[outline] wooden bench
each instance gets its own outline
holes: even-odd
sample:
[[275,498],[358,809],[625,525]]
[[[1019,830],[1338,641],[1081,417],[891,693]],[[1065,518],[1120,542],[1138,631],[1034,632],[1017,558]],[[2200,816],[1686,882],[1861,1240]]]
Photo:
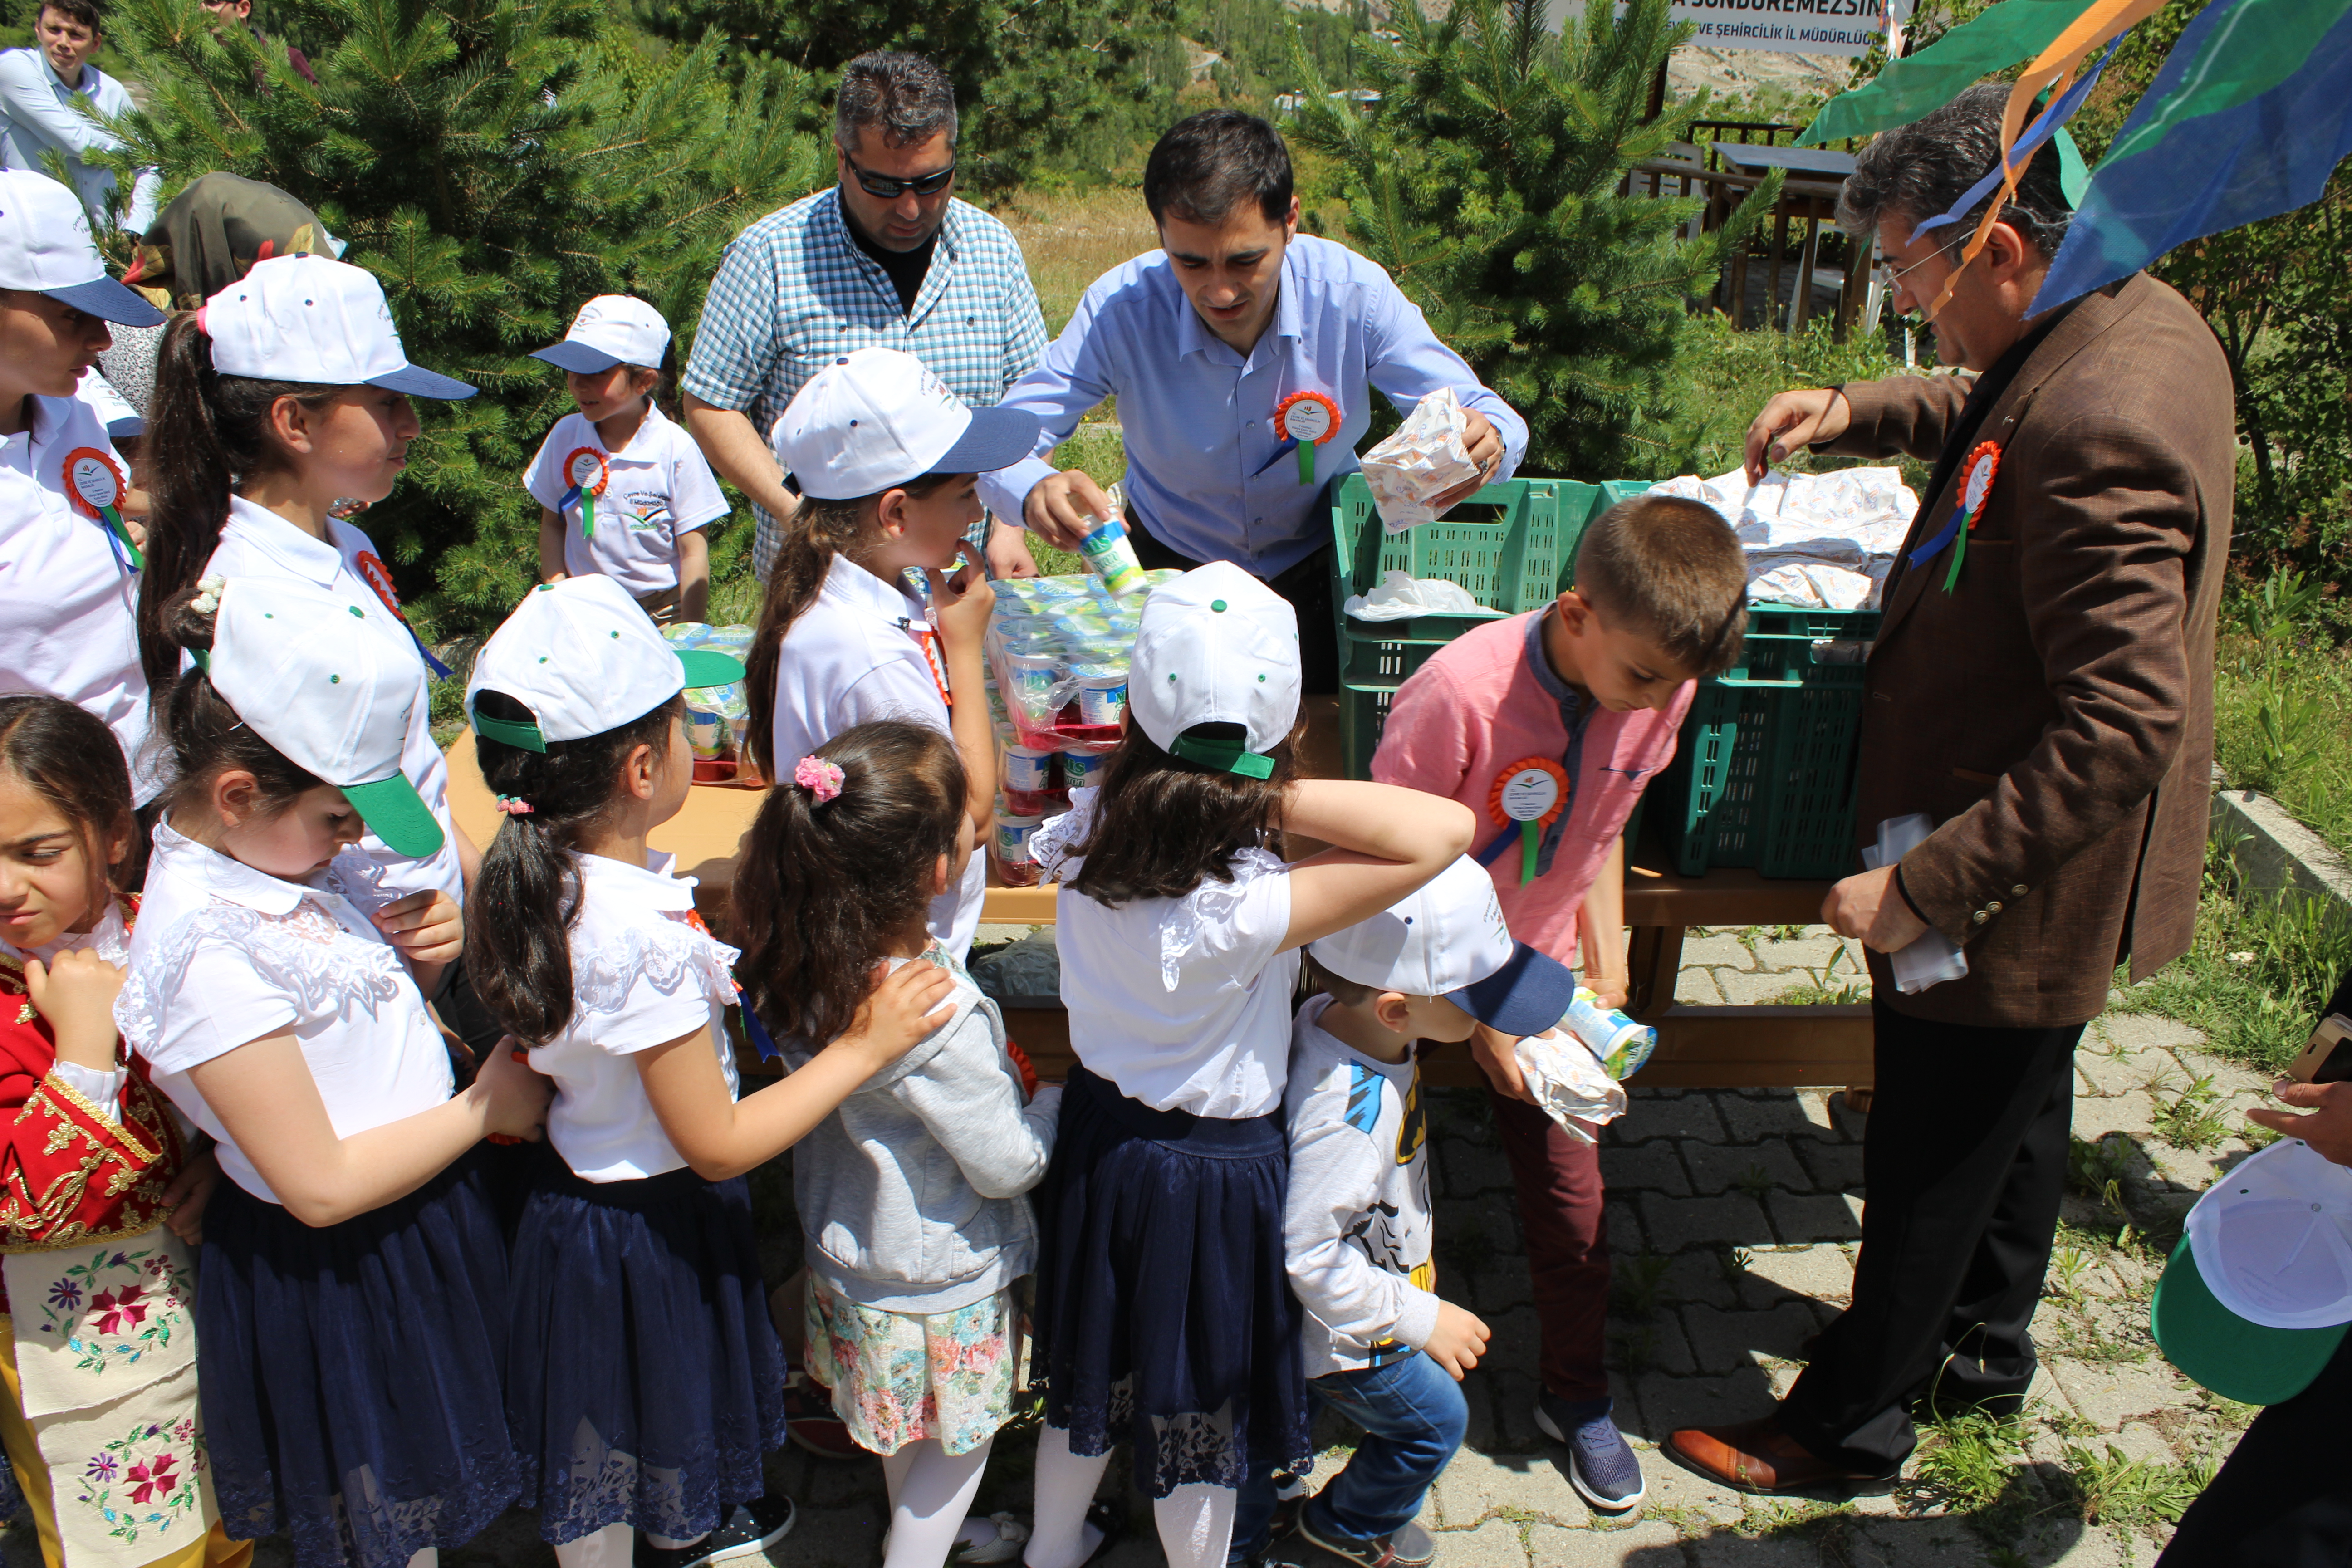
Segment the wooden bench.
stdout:
[[[1872,1082],[1872,1026],[1868,1005],[1685,1005],[1672,1000],[1686,928],[1813,924],[1831,884],[1825,881],[1766,879],[1748,870],[1720,870],[1688,879],[1671,870],[1661,850],[1644,842],[1630,857],[1625,904],[1631,934],[1632,1013],[1659,1029],[1659,1047],[1637,1083],[1661,1087],[1863,1087]],[[731,925],[728,896],[742,837],[758,810],[763,791],[730,784],[696,785],[680,815],[651,834],[652,847],[677,854],[679,872],[698,878],[697,904],[708,922],[723,936]],[[460,828],[486,846],[499,820],[474,759],[472,733],[467,730],[448,750],[451,811]],[[1006,1009],[1006,1026],[1045,1078],[1060,1078],[1074,1060],[1066,1012],[1051,1007]],[[992,871],[982,923],[1029,926],[1055,923],[1055,889],[997,887]],[[1307,698],[1308,733],[1299,761],[1310,776],[1339,776],[1335,698]],[[1464,1048],[1447,1047],[1426,1058],[1425,1077],[1435,1087],[1478,1086],[1484,1081]]]

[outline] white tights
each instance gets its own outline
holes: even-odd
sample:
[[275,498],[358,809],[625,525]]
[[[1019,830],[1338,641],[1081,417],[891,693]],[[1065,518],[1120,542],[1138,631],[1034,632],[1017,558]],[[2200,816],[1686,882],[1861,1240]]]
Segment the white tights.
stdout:
[[908,1444],[881,1458],[892,1512],[885,1568],[940,1568],[957,1544],[992,1445],[992,1438],[966,1454],[950,1456],[936,1438]]
[[[1071,1454],[1066,1428],[1044,1427],[1037,1447],[1033,1532],[1024,1558],[1027,1568],[1078,1568],[1100,1542],[1099,1532],[1085,1523],[1085,1513],[1095,1494],[1109,1456],[1081,1457]],[[1229,1488],[1188,1483],[1154,1503],[1155,1521],[1170,1568],[1222,1568],[1227,1558],[1238,1495]]]
[[[636,1531],[631,1524],[618,1522],[552,1547],[560,1568],[632,1568]],[[691,1542],[677,1541],[648,1531],[646,1537],[651,1544],[665,1550],[674,1550]],[[411,1560],[408,1568],[436,1568],[422,1552]]]

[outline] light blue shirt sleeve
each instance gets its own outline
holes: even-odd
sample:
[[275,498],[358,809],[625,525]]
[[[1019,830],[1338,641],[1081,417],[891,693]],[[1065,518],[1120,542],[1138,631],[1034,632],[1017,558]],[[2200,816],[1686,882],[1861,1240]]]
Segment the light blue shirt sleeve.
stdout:
[[977,489],[984,504],[999,517],[1013,521],[1022,518],[1026,496],[1038,481],[1055,472],[1046,458],[1076,428],[1081,418],[1115,391],[1107,335],[1097,331],[1103,281],[1099,280],[1082,298],[1063,332],[1045,349],[1043,357],[1008,389],[1001,406],[1034,412],[1042,426],[1032,457],[1009,468],[979,477]]
[[[19,138],[28,132],[73,156],[117,149],[121,142],[100,124],[81,113],[61,97],[61,85],[37,50],[22,48],[0,52],[0,107]],[[16,166],[38,169],[37,162]],[[29,154],[35,150],[20,145],[20,151]]]
[[1496,483],[1512,478],[1524,457],[1530,434],[1526,420],[1496,393],[1484,384],[1463,358],[1436,336],[1420,308],[1391,282],[1370,344],[1375,352],[1368,369],[1368,381],[1408,416],[1424,396],[1443,387],[1453,387],[1463,407],[1485,415],[1505,444],[1504,461],[1494,478]]

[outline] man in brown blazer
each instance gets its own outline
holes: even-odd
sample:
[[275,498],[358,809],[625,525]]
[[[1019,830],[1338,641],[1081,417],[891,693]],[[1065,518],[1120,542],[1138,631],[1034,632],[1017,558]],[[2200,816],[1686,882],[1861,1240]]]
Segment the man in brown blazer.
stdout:
[[[1874,988],[1875,1092],[1865,1137],[1863,1240],[1850,1307],[1813,1342],[1809,1366],[1773,1415],[1736,1426],[1674,1432],[1669,1452],[1725,1483],[1767,1492],[1894,1473],[1915,1447],[1910,1405],[2016,1410],[2036,1370],[2029,1324],[2041,1290],[2067,1172],[2074,1048],[2126,958],[2136,980],[2188,951],[2195,918],[2209,810],[2213,641],[2235,480],[2232,383],[2213,335],[2179,294],[2144,274],[2035,317],[2026,315],[2070,217],[2046,147],[1933,320],[1940,356],[1978,375],[1901,378],[1775,396],[1748,435],[1750,476],[1801,446],[1878,458],[1903,452],[1938,466],[1893,576],[1867,668],[1858,779],[1860,839],[1874,843],[1881,820],[1925,812],[1936,830],[1896,865],[1843,879],[1825,903],[1823,920],[1867,946]],[[1913,237],[1997,163],[2005,87],[1990,85],[1869,144],[1844,190],[1840,223],[1879,240],[1896,273],[1898,309],[1931,307],[1980,216]],[[1963,946],[1969,974],[1908,995],[1897,992],[1886,956],[1932,929]],[[1991,482],[1968,527],[1957,580],[1948,532],[1974,470],[1990,461]]]

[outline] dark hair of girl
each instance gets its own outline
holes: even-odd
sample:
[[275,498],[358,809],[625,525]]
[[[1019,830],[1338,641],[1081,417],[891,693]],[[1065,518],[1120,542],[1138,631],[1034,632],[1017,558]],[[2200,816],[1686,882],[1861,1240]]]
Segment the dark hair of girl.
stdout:
[[[1085,861],[1070,887],[1112,909],[1130,900],[1185,897],[1206,879],[1231,882],[1233,858],[1243,849],[1270,845],[1277,828],[1285,790],[1295,775],[1292,738],[1286,738],[1273,752],[1276,766],[1269,778],[1255,779],[1194,763],[1164,752],[1137,725],[1131,724],[1107,763],[1087,838],[1073,848]],[[1223,743],[1244,738],[1240,725],[1221,723],[1193,726],[1185,735]]]
[[278,464],[282,458],[268,432],[269,410],[278,397],[295,397],[306,410],[320,410],[347,388],[219,374],[212,368],[211,341],[193,313],[172,321],[159,347],[154,398],[146,428],[142,469],[148,478],[151,507],[138,605],[138,630],[142,665],[152,690],[169,688],[181,664],[167,622],[164,606],[202,575],[226,525],[232,487]]
[[840,766],[844,776],[838,795],[820,804],[812,791],[783,776],[771,789],[745,840],[731,893],[734,922],[744,942],[738,971],[747,1003],[777,1037],[794,1037],[818,1047],[848,1031],[874,984],[873,971],[892,937],[923,917],[933,897],[938,858],[953,856],[965,807],[966,773],[951,737],[921,724],[887,720],[858,725],[826,742],[814,755]]
[[[491,792],[529,804],[529,813],[504,816],[483,858],[467,904],[465,962],[475,992],[506,1030],[529,1046],[541,1045],[562,1031],[573,1016],[575,994],[567,934],[579,911],[583,893],[572,855],[619,805],[618,771],[637,746],[650,746],[660,756],[685,710],[682,692],[636,720],[597,735],[549,742],[541,753],[478,735],[477,760]],[[492,718],[529,723],[535,718],[526,706],[508,694],[484,689],[474,697],[475,709]]]
[[110,868],[103,850],[108,835],[133,827],[131,783],[119,742],[106,723],[73,703],[47,695],[0,696],[0,773],[15,776],[74,825],[82,838],[91,878],[90,907],[102,910],[109,890],[110,871],[120,879],[137,856],[126,856],[122,865]]
[[[243,721],[199,668],[181,672],[155,700],[155,729],[169,754],[173,780],[165,800],[170,811],[198,808],[213,780],[226,771],[245,771],[257,779],[257,808],[264,817],[273,817],[323,782],[284,757]],[[162,624],[173,646],[202,653],[212,649],[215,628],[213,613],[196,609],[197,590],[192,586],[176,593],[162,608]]]
[[[860,543],[877,515],[877,503],[887,491],[848,501],[805,499],[789,524],[771,569],[759,626],[746,660],[745,693],[749,716],[744,748],[761,777],[775,781],[777,762],[771,754],[782,642],[794,622],[815,602],[835,556]],[[925,499],[962,474],[928,473],[896,488],[917,499]]]

